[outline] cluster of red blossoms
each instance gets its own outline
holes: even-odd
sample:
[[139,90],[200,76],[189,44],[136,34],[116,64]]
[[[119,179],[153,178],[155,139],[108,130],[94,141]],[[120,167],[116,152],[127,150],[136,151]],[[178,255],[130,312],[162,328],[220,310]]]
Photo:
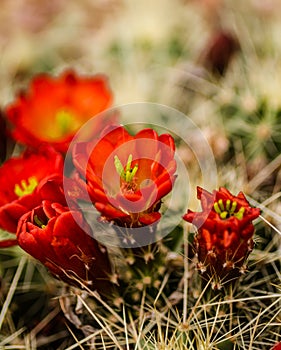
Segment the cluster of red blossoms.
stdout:
[[[159,135],[153,129],[143,129],[133,136],[121,125],[116,124],[116,120],[107,120],[106,125],[97,115],[111,105],[112,95],[104,76],[82,77],[70,70],[56,78],[46,75],[41,75],[33,80],[27,92],[20,95],[4,112],[5,119],[1,119],[1,132],[6,141],[11,137],[20,145],[21,153],[4,161],[0,169],[0,228],[15,234],[16,238],[0,242],[0,248],[17,244],[34,257],[43,263],[54,275],[70,284],[83,286],[103,292],[111,276],[110,260],[106,248],[94,240],[91,225],[85,218],[78,202],[82,200],[92,203],[100,213],[100,221],[106,224],[113,224],[124,229],[131,229],[156,226],[161,218],[160,210],[162,199],[172,190],[176,177],[175,145],[172,136],[168,134]],[[218,275],[221,280],[229,279],[231,269],[232,279],[236,277],[234,272],[243,270],[245,261],[253,245],[252,240],[254,229],[252,222],[259,214],[259,210],[251,207],[241,192],[236,198],[223,188],[212,194],[199,188],[198,196],[202,203],[202,213],[188,212],[183,218],[199,228],[195,240],[195,246],[198,257],[198,267],[204,276],[209,278]],[[84,142],[71,143],[78,129],[93,117],[97,118],[94,129],[87,131],[91,138]],[[69,148],[72,153],[73,170],[70,174],[64,175],[64,158]],[[64,190],[67,183],[67,194]]]
[[1,131],[3,138],[8,141],[12,137],[19,145],[20,151],[14,156],[4,162],[0,168],[0,227],[9,232],[16,234],[16,238],[0,242],[0,247],[5,247],[17,244],[34,257],[43,263],[54,275],[67,282],[78,286],[85,285],[92,289],[102,289],[107,280],[111,269],[106,250],[102,247],[89,235],[90,229],[78,207],[74,205],[70,209],[66,200],[63,188],[63,182],[64,156],[77,130],[88,120],[111,105],[112,97],[106,78],[102,76],[82,77],[72,71],[68,71],[56,78],[46,75],[40,75],[33,80],[27,92],[21,93],[13,103],[7,107],[3,114],[3,127]]
[[[104,291],[106,282],[110,279],[111,267],[106,248],[94,240],[92,230],[79,207],[78,200],[85,199],[93,203],[101,215],[99,220],[128,228],[141,227],[157,223],[161,216],[159,212],[162,198],[171,191],[175,179],[176,163],[174,157],[175,146],[173,138],[167,134],[159,136],[153,129],[145,129],[132,136],[121,126],[116,124],[116,118],[106,125],[96,115],[111,105],[112,95],[105,78],[101,76],[81,77],[71,71],[63,74],[57,78],[44,75],[35,78],[26,93],[20,95],[5,111],[3,120],[6,127],[5,139],[12,138],[20,145],[21,153],[5,161],[0,168],[0,228],[16,234],[16,238],[0,242],[0,247],[18,245],[45,265],[54,275],[71,284]],[[70,145],[77,130],[93,116],[98,118],[94,130],[90,130],[91,141]],[[64,172],[64,158],[70,146],[73,153],[73,163],[76,169],[65,177]]]

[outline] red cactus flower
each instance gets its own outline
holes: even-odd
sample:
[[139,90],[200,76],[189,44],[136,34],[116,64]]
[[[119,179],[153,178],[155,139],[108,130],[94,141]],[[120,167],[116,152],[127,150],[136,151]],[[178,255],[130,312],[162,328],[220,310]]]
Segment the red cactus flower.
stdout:
[[14,126],[12,133],[13,137],[18,141],[29,146],[36,147],[44,142],[50,144],[56,149],[62,152],[66,152],[71,141],[74,135],[82,125],[95,115],[101,112],[111,105],[112,97],[105,76],[80,77],[72,71],[68,71],[55,78],[45,74],[40,75],[34,78],[27,92],[19,95],[15,102],[6,108],[6,113],[7,117]]
[[[64,281],[72,285],[81,286],[85,285],[92,290],[96,289],[105,294],[108,292],[108,281],[110,274],[110,264],[108,258],[106,249],[102,247],[90,236],[91,232],[90,228],[84,219],[82,213],[78,211],[71,211],[65,205],[65,199],[62,195],[62,177],[44,182],[39,191],[42,198],[47,197],[52,199],[43,200],[41,204],[22,216],[18,225],[17,238],[19,246],[35,258],[42,262],[49,270],[54,275]],[[56,197],[58,202],[53,202]],[[103,290],[107,285],[107,290]]]
[[202,188],[198,187],[197,192],[197,197],[201,202],[202,208],[202,212],[194,212],[190,210],[185,214],[183,218],[197,227],[198,231],[195,237],[195,250],[198,257],[198,269],[202,274],[203,278],[208,279],[213,278],[213,289],[219,289],[224,284],[239,277],[241,273],[245,272],[245,261],[253,247],[253,240],[254,228],[252,221],[259,216],[260,212],[258,208],[252,208],[242,192],[234,197],[226,188],[221,188],[217,191],[210,193]]
[[270,349],[273,350],[281,350],[281,342],[280,342],[276,344]]
[[37,190],[38,186],[43,179],[56,174],[62,175],[63,169],[63,157],[51,147],[45,147],[41,146],[37,151],[26,150],[18,157],[14,157],[6,161],[0,168],[0,181],[1,185],[0,194],[0,227],[5,230],[15,233],[17,229],[17,223],[21,216],[39,204],[41,200]]
[[159,210],[161,203],[161,199],[171,191],[175,179],[176,163],[174,157],[174,141],[171,135],[165,134],[159,136],[153,129],[145,129],[139,132],[134,136],[130,135],[122,126],[105,131],[103,136],[93,145],[86,143],[75,144],[73,155],[75,166],[85,178],[87,183],[87,188],[90,198],[102,215],[102,219],[115,223],[123,227],[137,227],[149,225],[159,220],[160,216]]

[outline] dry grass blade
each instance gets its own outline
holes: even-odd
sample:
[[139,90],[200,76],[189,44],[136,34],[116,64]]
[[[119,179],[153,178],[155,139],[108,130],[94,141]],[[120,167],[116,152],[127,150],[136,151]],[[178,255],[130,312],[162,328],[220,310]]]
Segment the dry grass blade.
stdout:
[[26,257],[22,257],[20,260],[19,264],[11,284],[5,301],[2,307],[2,309],[0,315],[0,330],[2,326],[5,318],[5,317],[14,294],[17,289],[17,285],[20,277],[21,275],[27,259]]
[[106,324],[106,320],[105,319],[101,319],[101,317],[99,317],[92,311],[84,300],[78,294],[78,298],[80,301],[84,306],[89,313],[98,324],[102,330],[106,333],[117,347],[118,349],[123,350],[118,340],[114,334],[109,324]]
[[12,342],[25,331],[25,328],[22,328],[20,329],[9,336],[5,338],[5,339],[0,342],[0,346],[5,346],[5,345],[10,343]]
[[279,155],[273,160],[256,175],[248,184],[249,192],[252,193],[261,185],[263,181],[269,177],[274,171],[280,167],[281,163],[281,155]]

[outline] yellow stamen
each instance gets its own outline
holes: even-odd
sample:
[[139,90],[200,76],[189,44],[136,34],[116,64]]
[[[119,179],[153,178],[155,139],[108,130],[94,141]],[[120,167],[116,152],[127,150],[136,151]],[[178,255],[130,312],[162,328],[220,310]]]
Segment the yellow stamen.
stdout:
[[34,190],[37,187],[38,183],[35,177],[29,177],[27,181],[23,180],[20,183],[20,185],[18,184],[15,185],[14,192],[18,197],[21,197],[28,194],[31,194]]

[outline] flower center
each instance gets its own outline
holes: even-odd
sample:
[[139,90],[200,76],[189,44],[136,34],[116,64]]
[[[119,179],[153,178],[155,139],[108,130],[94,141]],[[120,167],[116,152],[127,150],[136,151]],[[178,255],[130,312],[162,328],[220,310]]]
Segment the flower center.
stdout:
[[69,133],[75,131],[79,125],[77,123],[77,119],[76,119],[74,114],[68,111],[64,110],[60,110],[56,113],[55,117],[55,121],[57,128],[52,127],[52,131],[50,136],[54,138],[61,137],[68,134]]
[[227,199],[224,204],[223,199],[219,199],[218,201],[214,203],[214,206],[213,206],[216,213],[219,214],[220,218],[224,220],[232,216],[234,216],[240,220],[242,220],[245,210],[245,208],[244,207],[240,207],[240,208],[237,212],[237,202],[235,201],[232,202],[231,200]]
[[131,167],[132,161],[132,154],[130,154],[127,161],[125,168],[125,170],[120,160],[116,154],[114,157],[114,162],[117,173],[120,175],[121,179],[128,183],[132,182],[138,169],[138,165],[136,164],[133,168]]
[[137,164],[133,167],[131,167],[132,163],[132,154],[130,154],[127,161],[125,168],[123,166],[120,160],[117,155],[115,155],[114,160],[114,162],[116,170],[120,177],[122,181],[121,186],[121,192],[124,193],[134,193],[137,189],[137,185],[135,176],[138,169],[138,165]]
[[28,194],[31,194],[34,190],[37,187],[38,183],[35,177],[31,177],[26,181],[27,180],[22,180],[20,183],[15,185],[14,192],[18,197],[21,197]]

